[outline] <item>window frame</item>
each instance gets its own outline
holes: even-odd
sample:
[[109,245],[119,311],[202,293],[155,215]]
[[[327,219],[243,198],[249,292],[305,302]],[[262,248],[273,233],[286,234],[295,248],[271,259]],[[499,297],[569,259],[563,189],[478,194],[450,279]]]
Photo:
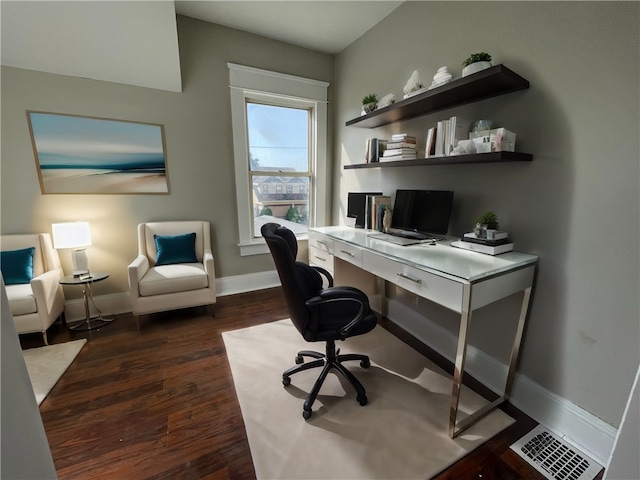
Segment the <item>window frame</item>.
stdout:
[[[261,103],[298,108],[306,108],[310,110],[310,149],[314,150],[311,154],[311,176],[309,184],[309,229],[326,218],[326,206],[328,195],[327,184],[327,134],[328,128],[327,105],[327,92],[329,83],[235,64],[228,63],[229,72],[236,192],[240,256],[263,254],[270,252],[262,237],[253,237],[253,210],[251,176],[250,172],[246,105],[248,101],[257,101]],[[306,238],[306,234],[297,238]]]

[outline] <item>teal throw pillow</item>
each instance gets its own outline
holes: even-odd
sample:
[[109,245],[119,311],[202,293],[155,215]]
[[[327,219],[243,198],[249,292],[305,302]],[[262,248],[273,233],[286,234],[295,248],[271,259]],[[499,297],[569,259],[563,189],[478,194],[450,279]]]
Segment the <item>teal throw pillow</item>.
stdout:
[[154,239],[156,248],[156,265],[165,265],[181,263],[198,263],[195,252],[195,246],[196,232],[186,234],[171,236],[166,236],[154,235]]
[[24,249],[0,252],[0,268],[6,285],[29,284],[33,276],[33,261],[35,253],[35,247],[31,247]]

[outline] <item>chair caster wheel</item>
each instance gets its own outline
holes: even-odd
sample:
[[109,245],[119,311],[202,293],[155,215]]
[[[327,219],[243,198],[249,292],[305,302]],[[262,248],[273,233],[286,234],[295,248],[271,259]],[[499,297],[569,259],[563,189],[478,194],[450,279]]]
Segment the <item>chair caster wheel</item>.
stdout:
[[363,360],[360,362],[360,366],[363,368],[369,368],[371,364],[369,359],[365,359],[367,360]]
[[367,395],[357,396],[357,400],[361,406],[363,406],[367,405],[368,401],[368,400],[366,396]]
[[311,417],[312,413],[312,411],[310,410],[303,410],[302,414],[303,418],[308,419]]
[[284,386],[289,386],[291,382],[291,379],[288,377],[283,377],[282,382]]
[[304,363],[304,359],[303,356],[299,355],[297,357],[296,355],[295,362],[296,364],[300,364]]

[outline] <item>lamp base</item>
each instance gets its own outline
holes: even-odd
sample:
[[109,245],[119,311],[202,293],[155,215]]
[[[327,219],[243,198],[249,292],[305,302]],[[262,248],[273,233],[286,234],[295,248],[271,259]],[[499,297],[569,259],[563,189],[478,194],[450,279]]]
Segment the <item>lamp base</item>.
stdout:
[[72,252],[73,272],[73,276],[76,277],[89,273],[88,262],[88,258],[86,254],[86,249],[74,249]]

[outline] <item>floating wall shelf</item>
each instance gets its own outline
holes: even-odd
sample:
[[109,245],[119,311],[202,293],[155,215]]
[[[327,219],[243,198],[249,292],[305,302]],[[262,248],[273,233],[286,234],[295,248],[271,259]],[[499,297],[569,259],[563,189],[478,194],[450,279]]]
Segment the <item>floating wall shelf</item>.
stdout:
[[371,163],[345,165],[344,169],[382,168],[439,165],[458,164],[489,163],[523,161],[532,161],[532,154],[516,152],[491,152],[486,153],[467,155],[462,155],[443,157],[434,157],[419,159],[402,160],[392,161],[386,161]]
[[529,82],[522,77],[503,65],[499,64],[484,70],[406,99],[346,122],[346,126],[352,126],[366,128],[372,128],[450,108],[501,95],[529,88]]

